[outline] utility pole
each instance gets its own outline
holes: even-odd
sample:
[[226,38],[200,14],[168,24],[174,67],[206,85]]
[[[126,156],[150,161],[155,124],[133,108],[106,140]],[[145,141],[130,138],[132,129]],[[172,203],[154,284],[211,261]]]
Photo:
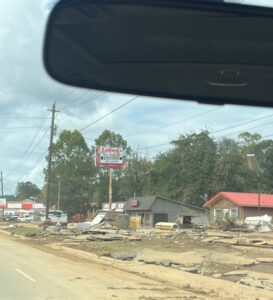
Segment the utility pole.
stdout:
[[3,175],[1,170],[1,197],[4,198],[4,194],[3,183]]
[[109,211],[112,211],[112,170],[110,167],[109,172]]
[[52,149],[53,139],[55,128],[55,123],[54,125],[55,119],[55,113],[57,112],[55,103],[54,103],[51,110],[50,108],[48,111],[50,111],[52,114],[51,126],[50,141],[48,157],[48,161],[47,180],[47,184],[46,203],[46,219],[48,219],[49,215],[50,196],[51,186],[51,175],[52,157]]
[[60,207],[60,201],[61,187],[61,176],[58,176],[58,199],[57,208],[59,211]]
[[[4,198],[4,194],[3,183],[3,175],[1,170],[1,197]],[[2,209],[2,215],[4,221],[4,205]]]
[[260,185],[261,177],[260,170],[258,164],[255,154],[247,154],[247,159],[249,170],[256,173],[257,182],[258,194],[258,216],[260,216],[261,197],[261,183]]

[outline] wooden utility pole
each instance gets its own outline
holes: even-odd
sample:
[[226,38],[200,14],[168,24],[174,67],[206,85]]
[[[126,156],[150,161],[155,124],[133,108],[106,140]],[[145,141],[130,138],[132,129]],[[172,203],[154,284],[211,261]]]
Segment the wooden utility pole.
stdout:
[[4,198],[4,194],[3,183],[3,175],[1,170],[1,197]]
[[52,115],[51,126],[50,141],[48,157],[48,162],[47,179],[47,183],[46,202],[46,219],[48,219],[49,215],[50,196],[51,188],[51,175],[52,157],[52,149],[53,139],[55,128],[55,123],[54,125],[55,119],[55,113],[57,112],[55,102],[52,107],[52,109],[47,110],[50,111],[51,111]]
[[60,208],[60,203],[61,189],[61,176],[58,176],[58,198],[57,207],[58,211]]
[[110,167],[109,172],[109,211],[112,211],[112,170]]
[[[1,197],[4,198],[4,194],[3,181],[3,175],[1,170]],[[4,221],[4,205],[2,209],[2,215]]]

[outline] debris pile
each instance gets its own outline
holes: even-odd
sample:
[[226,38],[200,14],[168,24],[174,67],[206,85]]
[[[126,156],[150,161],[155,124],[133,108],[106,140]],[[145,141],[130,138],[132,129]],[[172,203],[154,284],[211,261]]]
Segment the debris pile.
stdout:
[[257,231],[262,232],[268,232],[272,231],[273,228],[272,223],[272,216],[265,215],[263,216],[251,217],[247,217],[245,220],[245,224],[248,229]]

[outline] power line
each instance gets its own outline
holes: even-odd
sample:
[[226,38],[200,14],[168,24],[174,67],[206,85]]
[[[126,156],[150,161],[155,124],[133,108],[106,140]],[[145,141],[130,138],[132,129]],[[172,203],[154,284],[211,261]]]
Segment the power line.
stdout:
[[64,94],[58,98],[57,97],[57,101],[61,100],[70,95],[76,91],[78,90],[78,88],[74,88],[74,89]]
[[[40,164],[45,156],[48,150],[47,148],[46,151],[44,151],[34,163],[28,171],[24,173],[24,175],[19,178],[21,179],[15,180],[17,181],[13,180],[11,181],[13,181],[17,183],[20,182],[26,181],[29,177],[35,170]],[[10,189],[12,189],[16,187],[16,184],[15,184],[11,186],[10,185]],[[10,180],[12,179],[8,179]]]
[[[49,132],[50,128],[48,128],[40,138],[36,144],[33,148],[31,152],[29,152],[29,153],[24,159],[22,162],[27,160],[34,152],[38,147],[44,138],[47,134]],[[7,175],[9,176],[13,173],[14,173],[15,170],[13,171]],[[18,169],[20,165],[16,168],[16,170]]]
[[33,117],[18,115],[19,116],[14,115],[10,115],[11,114],[7,115],[0,115],[0,118],[4,118],[15,119],[25,119],[29,120],[30,119],[35,119],[39,120],[40,119],[44,119],[44,117]]
[[18,182],[25,181],[28,179],[28,178],[39,165],[42,161],[44,157],[45,157],[48,150],[47,148],[46,151],[42,153],[32,166],[30,170],[29,170],[22,176]]
[[86,125],[80,129],[78,130],[81,131],[82,131],[94,125],[103,119],[107,117],[115,112],[120,109],[124,107],[133,101],[140,97],[141,96],[136,96],[134,97],[128,101],[121,105],[113,109],[113,110],[97,119],[94,121]]
[[[238,124],[224,128],[211,132],[210,134],[214,134],[219,132],[222,131],[229,130],[227,129],[238,127],[255,122],[259,120],[267,118],[273,116],[273,114],[270,114],[268,115],[254,119],[250,121]],[[163,146],[170,145],[173,143],[171,142],[167,143],[166,143],[154,145],[141,148],[134,150],[137,151],[147,149],[159,147]],[[222,136],[224,137],[228,136],[227,134],[226,136]],[[247,130],[247,129],[248,128],[244,129]],[[270,134],[269,136],[271,136]],[[268,137],[267,135],[266,137]]]
[[23,162],[31,148],[36,139],[40,132],[42,128],[46,121],[47,115],[48,117],[48,112],[46,112],[42,121],[41,122],[40,126],[30,143],[29,145],[23,154],[20,160],[19,161],[17,166],[12,169],[10,169],[7,173],[7,177],[9,176],[16,171],[19,167],[21,162]]
[[212,132],[213,134],[224,131],[230,129],[246,125],[260,120],[271,117],[272,115],[273,117],[273,114],[270,114],[268,115],[254,119],[253,120],[241,123],[235,125],[220,129],[217,130]]
[[[80,105],[82,105],[88,103],[88,102],[93,100],[104,94],[106,92],[100,92],[90,98],[86,99],[83,101],[74,103],[74,104],[66,106],[67,107],[62,108],[62,110],[65,109],[69,108],[74,108]],[[61,124],[59,123],[63,121],[63,120],[67,118],[67,116],[63,116],[60,120],[58,120],[57,124]],[[87,92],[81,95],[78,99],[82,97],[83,96],[84,96],[88,93],[90,92],[88,90]],[[71,110],[73,111],[75,109]]]
[[[79,96],[70,100],[70,103],[74,102],[73,101],[81,99],[81,98],[90,92],[91,91],[83,91]],[[61,109],[62,111],[68,109],[66,108],[70,108],[76,105],[75,103],[73,104],[69,104],[65,106],[61,107]]]
[[0,127],[0,130],[19,130],[23,129],[21,130],[30,129],[38,129],[41,127],[37,127],[31,126],[33,127]]
[[204,112],[194,115],[191,116],[187,118],[178,120],[174,122],[170,123],[154,128],[139,132],[135,133],[131,135],[126,136],[125,138],[127,138],[138,135],[142,134],[156,130],[164,128],[175,125],[179,123],[188,121],[201,116],[207,114],[211,112],[219,109],[220,108],[216,108],[214,109],[208,110]]
[[[260,125],[248,128],[245,130],[249,130],[247,131],[254,129],[267,126],[273,124],[273,122],[270,122]],[[231,133],[227,135],[225,135],[225,137],[230,136],[235,134],[239,134],[243,131],[239,130],[241,131],[238,131]]]

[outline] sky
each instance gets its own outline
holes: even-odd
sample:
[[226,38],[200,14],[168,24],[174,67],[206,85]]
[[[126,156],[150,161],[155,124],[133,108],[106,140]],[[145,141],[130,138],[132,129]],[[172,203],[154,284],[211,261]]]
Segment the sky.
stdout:
[[[19,0],[15,2],[8,0],[0,0],[1,17],[0,22],[0,134],[1,144],[0,169],[3,173],[5,194],[14,193],[16,184],[21,181],[31,181],[41,187],[43,183],[43,169],[46,165],[45,158],[49,143],[50,109],[55,101],[59,111],[56,116],[57,130],[56,140],[60,132],[65,129],[73,130],[82,128],[91,123],[134,98],[130,103],[91,126],[81,131],[90,147],[103,130],[108,129],[122,135],[131,147],[147,158],[153,159],[157,154],[170,148],[169,142],[184,133],[197,132],[204,129],[210,130],[212,136],[218,139],[222,137],[236,137],[239,133],[247,130],[260,133],[265,137],[272,134],[273,118],[273,109],[235,106],[222,106],[202,105],[194,102],[165,100],[153,98],[117,94],[71,87],[57,83],[47,75],[42,62],[43,41],[47,18],[56,0]],[[272,5],[272,1],[250,1],[241,1],[255,4]]]

